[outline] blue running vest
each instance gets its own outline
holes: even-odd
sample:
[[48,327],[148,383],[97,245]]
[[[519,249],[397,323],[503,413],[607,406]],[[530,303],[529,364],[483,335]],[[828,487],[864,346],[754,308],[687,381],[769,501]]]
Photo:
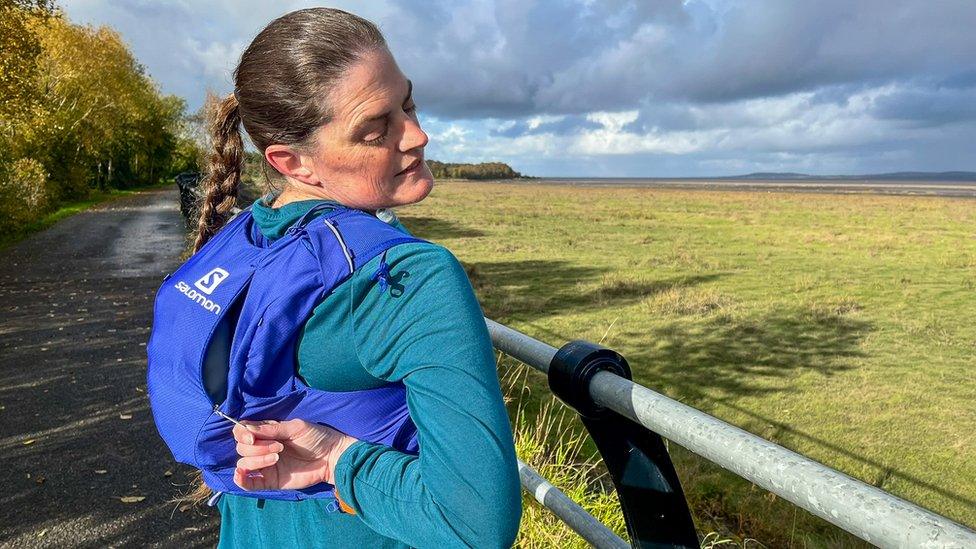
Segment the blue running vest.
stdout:
[[334,486],[324,483],[298,490],[246,492],[232,481],[238,457],[231,422],[216,413],[216,409],[232,418],[253,420],[298,418],[332,427],[360,440],[384,444],[413,455],[418,453],[417,432],[406,407],[405,388],[401,381],[362,391],[332,392],[309,388],[297,374],[296,350],[302,327],[317,305],[358,268],[383,253],[375,278],[384,289],[389,275],[385,261],[385,250],[406,242],[421,242],[365,212],[341,207],[313,219],[312,213],[335,205],[318,204],[309,211],[280,238],[270,243],[261,233],[248,209],[242,211],[164,281],[156,294],[151,334],[148,344],[148,395],[156,427],[177,461],[199,468],[207,485],[216,491],[269,499],[293,500],[332,496]]

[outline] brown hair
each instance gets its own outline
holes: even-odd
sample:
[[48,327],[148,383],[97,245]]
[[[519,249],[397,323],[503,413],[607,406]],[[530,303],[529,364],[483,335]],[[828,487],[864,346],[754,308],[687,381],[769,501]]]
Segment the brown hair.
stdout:
[[387,46],[383,36],[373,23],[345,11],[329,8],[310,8],[291,12],[274,20],[259,33],[243,53],[234,73],[235,91],[223,99],[208,97],[208,123],[213,147],[209,157],[205,186],[207,190],[201,206],[194,252],[198,251],[226,221],[236,202],[243,168],[244,149],[240,128],[241,124],[253,143],[262,153],[270,144],[285,144],[304,150],[310,147],[316,130],[331,119],[332,113],[324,99],[346,69],[369,50]]

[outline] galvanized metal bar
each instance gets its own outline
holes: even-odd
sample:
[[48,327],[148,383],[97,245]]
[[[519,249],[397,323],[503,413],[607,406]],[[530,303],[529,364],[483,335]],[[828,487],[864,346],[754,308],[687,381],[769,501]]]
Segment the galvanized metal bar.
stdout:
[[[611,409],[670,440],[869,542],[882,547],[976,547],[976,533],[966,527],[697,410],[609,372],[600,372],[594,376],[590,385],[590,394],[597,403]],[[506,349],[513,349],[522,353],[512,356],[541,371],[546,371],[556,349],[516,331],[488,320],[488,325],[495,347],[510,355]],[[546,348],[553,349],[551,356]]]
[[543,477],[539,473],[522,461],[518,459],[518,466],[521,483],[524,489],[533,495],[538,502],[551,511],[572,529],[593,546],[602,549],[630,549],[630,545],[591,515]]
[[548,372],[550,362],[556,353],[558,349],[490,319],[485,318],[495,348],[516,359],[544,373]]
[[637,384],[607,372],[594,375],[589,391],[596,402],[612,409],[672,441],[871,543],[883,547],[976,547],[976,533],[952,521],[789,450]]

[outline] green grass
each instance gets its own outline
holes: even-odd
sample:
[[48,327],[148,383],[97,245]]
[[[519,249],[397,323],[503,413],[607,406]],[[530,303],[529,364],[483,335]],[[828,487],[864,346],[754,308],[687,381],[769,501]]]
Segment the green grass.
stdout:
[[105,191],[93,190],[86,199],[67,202],[59,205],[57,209],[45,215],[41,218],[12,230],[0,233],[0,251],[22,240],[28,236],[45,229],[62,219],[85,210],[97,204],[142,191],[167,187],[174,183],[168,182],[163,182],[158,184],[121,190],[117,189],[112,189]]
[[[452,182],[440,183],[425,201],[398,211],[409,229],[449,247],[464,264],[488,316],[557,346],[576,337],[601,342],[627,357],[640,383],[969,526],[976,526],[976,402],[973,398],[976,331],[971,315],[976,308],[976,202],[936,198],[671,191],[639,189],[602,189]],[[743,539],[749,536],[768,546],[858,546],[856,539],[673,445],[672,451],[700,530]],[[543,377],[531,371],[522,407],[527,415],[537,414],[548,395]]]
[[[500,367],[503,371],[502,383],[506,399],[513,414],[513,433],[517,455],[525,462],[618,535],[626,539],[626,527],[609,478],[599,467],[598,461],[586,448],[587,436],[582,426],[566,408],[558,405],[554,399],[548,399],[530,415],[524,407],[526,399],[520,398],[531,390],[525,376],[525,369],[505,366],[504,357],[500,355]],[[535,500],[534,495],[523,491],[523,514],[515,546],[524,549],[544,548],[585,549],[590,545]]]

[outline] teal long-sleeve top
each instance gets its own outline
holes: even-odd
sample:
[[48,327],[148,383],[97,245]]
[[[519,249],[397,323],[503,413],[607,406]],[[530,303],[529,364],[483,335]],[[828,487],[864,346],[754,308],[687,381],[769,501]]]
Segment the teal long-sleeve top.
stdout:
[[[336,464],[336,490],[356,514],[338,512],[334,499],[314,499],[298,501],[265,500],[225,494],[217,501],[221,516],[219,547],[392,547],[509,547],[514,541],[521,514],[520,488],[512,436],[499,385],[491,343],[480,308],[462,266],[446,248],[427,242],[402,244],[390,249],[386,256],[392,283],[384,292],[370,277],[379,265],[379,257],[364,265],[317,306],[304,326],[297,348],[297,371],[310,386],[331,391],[350,391],[374,388],[396,380],[405,383],[408,409],[418,430],[419,456],[407,454],[382,445],[359,440],[346,450]],[[275,209],[268,206],[273,196],[259,198],[252,206],[252,216],[266,238],[277,239],[319,200],[296,201]],[[392,224],[404,232],[409,232],[395,219]]]

